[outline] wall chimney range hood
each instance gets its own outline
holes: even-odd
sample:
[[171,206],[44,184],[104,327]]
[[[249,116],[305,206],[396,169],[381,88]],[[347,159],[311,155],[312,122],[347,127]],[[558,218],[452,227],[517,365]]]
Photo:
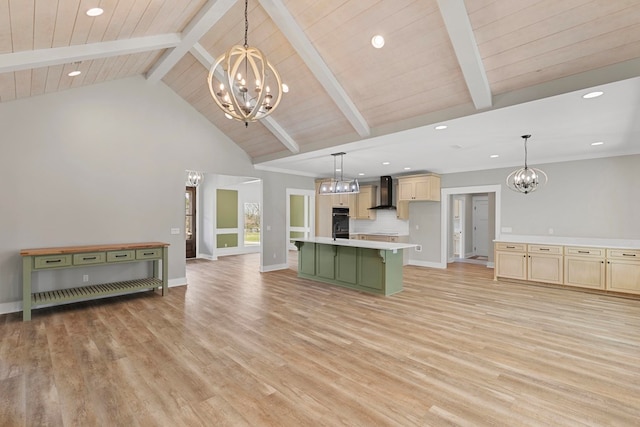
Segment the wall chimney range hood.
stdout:
[[369,209],[397,209],[393,204],[393,182],[391,176],[380,176],[380,204]]

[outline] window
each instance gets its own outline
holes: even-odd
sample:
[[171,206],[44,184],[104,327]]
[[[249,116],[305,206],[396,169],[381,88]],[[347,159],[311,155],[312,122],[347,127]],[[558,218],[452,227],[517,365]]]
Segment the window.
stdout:
[[245,246],[260,245],[260,226],[261,220],[260,203],[246,202],[244,205],[244,242]]

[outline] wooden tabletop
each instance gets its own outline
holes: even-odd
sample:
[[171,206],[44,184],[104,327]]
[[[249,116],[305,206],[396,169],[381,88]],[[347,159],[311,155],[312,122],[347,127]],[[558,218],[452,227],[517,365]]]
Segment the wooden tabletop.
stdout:
[[141,243],[129,243],[111,244],[93,245],[75,246],[57,247],[43,248],[23,249],[19,252],[21,256],[46,255],[68,254],[73,253],[93,252],[119,250],[136,249],[147,249],[157,247],[168,247],[170,244],[163,242],[143,242]]

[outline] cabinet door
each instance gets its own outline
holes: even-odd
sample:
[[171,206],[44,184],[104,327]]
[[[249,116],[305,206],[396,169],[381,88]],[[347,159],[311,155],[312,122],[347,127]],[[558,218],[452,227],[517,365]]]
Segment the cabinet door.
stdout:
[[607,264],[607,275],[606,288],[611,291],[640,294],[640,262],[636,261],[628,261],[624,260],[610,259]]
[[525,253],[496,251],[495,264],[495,275],[498,277],[510,278],[523,280],[527,280],[527,257]]
[[382,290],[384,286],[385,274],[385,264],[383,263],[378,250],[363,248],[358,248],[359,255],[358,258],[358,285],[378,290]]
[[[332,201],[333,195],[317,195],[315,204],[316,208],[315,225],[316,229],[314,234],[319,237],[331,237],[332,233]],[[319,181],[316,184],[316,194],[318,194]]]
[[375,206],[375,187],[371,186],[364,186],[360,187],[360,192],[356,196],[356,210],[355,219],[367,219],[372,220],[376,218],[376,214],[375,210],[370,210],[371,207]]
[[356,271],[357,249],[358,248],[341,246],[337,247],[336,268],[336,279],[340,281],[355,285],[356,283]]
[[316,275],[328,279],[335,279],[335,262],[336,252],[337,246],[330,245],[318,244],[316,247]]
[[398,195],[398,200],[404,200],[406,201],[413,200],[415,196],[414,185],[414,181],[411,179],[400,179],[398,186],[399,190]]
[[542,255],[534,254],[528,256],[528,280],[546,283],[561,284],[563,283],[563,259],[562,255]]
[[315,275],[315,270],[316,258],[315,251],[316,245],[312,243],[305,242],[300,245],[298,256],[298,268],[301,273],[311,275]]
[[572,256],[564,256],[564,284],[566,285],[597,289],[604,289],[605,285],[605,266],[604,259],[600,258],[596,258]]
[[408,220],[409,218],[409,203],[406,201],[400,201],[397,203],[396,210],[397,208],[396,213],[398,219],[403,220]]
[[431,182],[429,177],[425,177],[419,179],[415,181],[414,186],[414,200],[427,201],[433,199],[431,189]]

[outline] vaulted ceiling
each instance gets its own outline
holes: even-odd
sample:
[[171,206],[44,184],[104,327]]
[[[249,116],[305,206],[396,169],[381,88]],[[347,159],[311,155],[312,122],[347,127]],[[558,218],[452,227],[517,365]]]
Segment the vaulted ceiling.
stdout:
[[[640,2],[633,0],[389,0],[249,0],[249,44],[262,50],[290,88],[276,111],[266,119],[249,125],[226,119],[211,99],[206,80],[210,65],[232,45],[244,42],[244,2],[233,0],[0,0],[0,103],[141,74],[151,82],[163,81],[248,153],[256,164],[391,134],[559,94],[594,85],[640,76]],[[387,39],[383,49],[374,49],[369,40],[378,33]],[[102,16],[90,17],[84,12],[95,5],[104,9]],[[72,78],[66,74],[78,67],[83,74]],[[574,76],[583,76],[582,83],[566,84]]]

